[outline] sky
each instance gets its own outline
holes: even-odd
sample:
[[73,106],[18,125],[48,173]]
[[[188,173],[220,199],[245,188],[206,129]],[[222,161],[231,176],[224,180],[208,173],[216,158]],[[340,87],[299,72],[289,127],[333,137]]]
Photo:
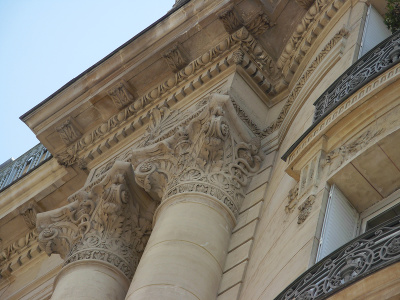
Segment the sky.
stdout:
[[25,123],[18,118],[49,96],[69,81],[74,78],[163,16],[172,8],[176,0],[150,0],[146,1],[138,0],[0,0],[0,164],[12,157],[17,158],[39,143],[34,134]]

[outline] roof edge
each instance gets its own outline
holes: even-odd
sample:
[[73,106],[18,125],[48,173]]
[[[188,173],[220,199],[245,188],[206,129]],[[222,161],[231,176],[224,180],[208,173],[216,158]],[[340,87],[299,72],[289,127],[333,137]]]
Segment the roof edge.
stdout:
[[167,18],[186,4],[192,0],[181,0],[176,6],[174,5],[170,11],[140,32],[123,44],[96,63],[75,77],[69,81],[64,85],[49,96],[36,105],[18,118],[24,122],[25,118],[37,109],[46,103],[55,96],[67,88],[75,82],[94,69],[121,50],[151,29]]

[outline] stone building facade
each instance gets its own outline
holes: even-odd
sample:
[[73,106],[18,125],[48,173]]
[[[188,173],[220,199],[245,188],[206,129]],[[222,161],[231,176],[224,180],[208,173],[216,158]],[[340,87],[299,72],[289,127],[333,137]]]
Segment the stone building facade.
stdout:
[[398,215],[400,198],[400,83],[400,35],[388,33],[381,27],[386,3],[382,0],[186,0],[178,1],[165,16],[20,117],[42,142],[17,160],[4,163],[0,168],[0,299],[199,299],[203,300],[298,299],[398,299],[400,292],[400,232]]

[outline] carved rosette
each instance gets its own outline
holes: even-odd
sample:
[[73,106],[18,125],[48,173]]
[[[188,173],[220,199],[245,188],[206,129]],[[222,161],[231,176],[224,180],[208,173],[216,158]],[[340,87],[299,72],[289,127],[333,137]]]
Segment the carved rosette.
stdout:
[[[154,120],[158,120],[151,127],[147,135],[142,138],[141,148],[133,150],[132,157],[132,162],[135,167],[135,178],[137,183],[150,193],[156,194],[163,201],[175,195],[190,192],[206,194],[215,198],[227,205],[234,215],[237,215],[244,197],[245,190],[252,175],[260,168],[261,158],[259,151],[260,143],[259,139],[251,137],[250,132],[239,120],[228,95],[214,94],[208,98],[202,101],[191,111],[183,113],[165,108],[157,109],[152,112]],[[157,131],[157,136],[162,138],[155,138],[153,131]]]
[[124,273],[128,280],[132,278],[151,231],[151,213],[144,212],[137,199],[133,199],[133,189],[134,179],[133,170],[130,164],[118,160],[101,182],[82,190],[70,197],[71,203],[58,209],[44,213],[38,214],[39,245],[47,254],[58,253],[65,261],[64,266],[75,261],[84,260],[99,260],[113,265]]

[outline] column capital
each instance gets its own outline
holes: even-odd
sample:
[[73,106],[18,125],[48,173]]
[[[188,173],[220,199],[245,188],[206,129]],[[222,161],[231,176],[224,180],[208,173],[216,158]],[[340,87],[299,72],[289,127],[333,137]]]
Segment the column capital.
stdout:
[[131,160],[135,168],[135,181],[148,192],[153,194],[163,201],[175,195],[185,193],[196,193],[206,194],[222,202],[237,216],[244,197],[245,189],[250,181],[250,177],[259,169],[262,159],[260,151],[260,140],[252,135],[250,131],[239,118],[228,95],[214,94],[201,100],[193,107],[184,111],[178,110],[171,110],[167,107],[156,108],[151,111],[151,123],[148,128],[147,132],[139,143],[139,147],[133,150]]
[[39,244],[49,255],[53,253],[59,254],[65,261],[64,266],[73,262],[81,260],[96,260],[108,263],[119,269],[128,279],[132,278],[151,231],[152,216],[155,208],[155,203],[145,199],[137,199],[136,194],[133,169],[130,163],[117,161],[100,182],[91,183],[69,198],[70,204],[55,210],[38,214],[37,219],[37,226],[39,234]]

